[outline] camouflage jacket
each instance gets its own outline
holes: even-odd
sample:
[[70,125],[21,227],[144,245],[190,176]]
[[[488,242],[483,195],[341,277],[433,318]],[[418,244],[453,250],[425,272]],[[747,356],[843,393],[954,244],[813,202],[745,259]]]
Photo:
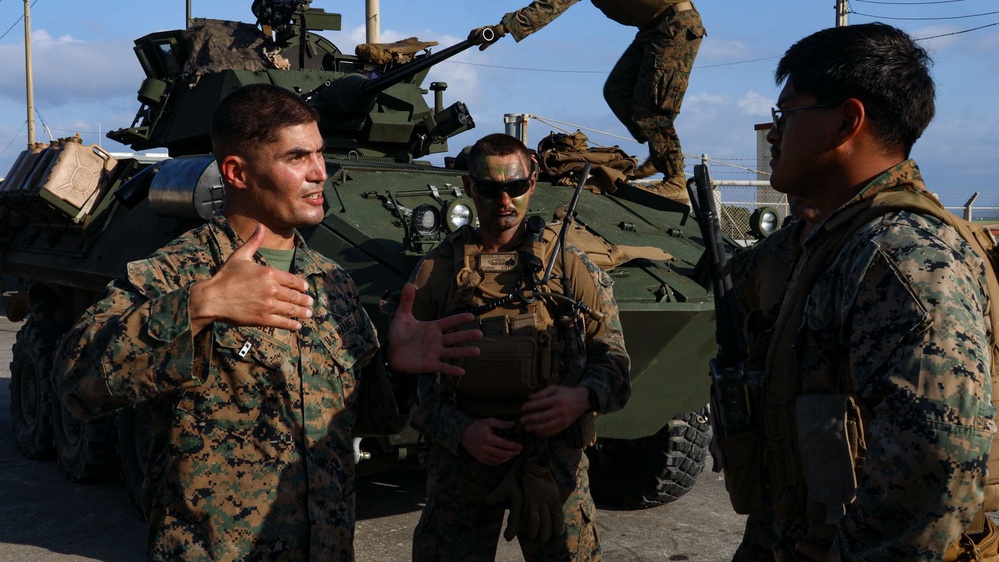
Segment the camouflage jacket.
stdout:
[[[546,26],[580,0],[535,0],[529,5],[515,12],[507,13],[501,21],[504,26],[517,42]],[[611,10],[615,9],[616,2],[606,0],[602,2],[594,2],[602,10]],[[679,3],[684,0],[660,0],[661,4],[665,6]],[[626,4],[636,0],[629,0]]]
[[143,495],[150,526],[149,553],[153,560],[348,560],[353,558],[354,500],[353,430],[399,431],[407,419],[398,413],[390,391],[386,395],[382,361],[371,361],[379,347],[373,325],[359,303],[355,285],[341,267],[306,247],[299,235],[291,271],[308,281],[314,313],[297,333],[277,329],[238,327],[217,322],[194,336],[188,309],[191,283],[211,277],[242,242],[220,214],[208,224],[188,232],[147,259],[129,263],[127,278],[110,283],[104,299],[90,308],[68,334],[61,349],[59,384],[63,402],[76,414],[88,419],[146,400],[152,409],[154,432]]
[[[630,360],[626,350],[617,307],[611,288],[612,281],[606,273],[594,264],[581,251],[567,245],[567,269],[577,298],[591,308],[604,314],[604,318],[601,322],[588,321],[585,330],[586,357],[584,370],[577,385],[589,388],[598,400],[598,414],[616,411],[623,407],[631,395]],[[431,376],[423,376],[419,384],[419,399],[413,422],[435,442],[440,444],[457,455],[462,434],[474,420],[455,406],[452,386]],[[410,279],[418,286],[413,311],[415,317],[423,321],[436,319],[450,295],[455,277],[451,237],[423,258]],[[556,260],[553,277],[561,274],[560,260]],[[475,236],[470,229],[463,229],[466,235]],[[552,288],[558,290],[559,283],[554,283]]]
[[[788,550],[799,540],[831,544],[830,560],[937,560],[968,524],[981,503],[986,471],[985,460],[993,433],[987,312],[989,300],[985,282],[985,264],[955,230],[934,217],[907,211],[891,211],[859,227],[846,239],[854,218],[879,193],[899,190],[926,191],[917,166],[909,159],[878,176],[853,199],[822,222],[807,239],[780,316],[797,307],[802,321],[779,319],[768,358],[763,408],[765,459],[776,518],[775,530]],[[783,416],[799,396],[826,393],[853,394],[864,423],[857,454],[855,496],[835,525],[829,527],[813,498],[824,490],[803,489],[801,459],[793,436],[782,453],[779,443],[795,425]],[[816,279],[809,289],[806,278]]]

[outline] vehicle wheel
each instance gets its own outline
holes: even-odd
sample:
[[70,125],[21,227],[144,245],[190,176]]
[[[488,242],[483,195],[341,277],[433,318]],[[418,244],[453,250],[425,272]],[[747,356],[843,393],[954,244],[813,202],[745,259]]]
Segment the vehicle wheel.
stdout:
[[635,440],[600,439],[596,446],[586,450],[591,463],[589,471],[590,486],[594,500],[603,506],[624,509],[639,509],[652,507],[674,501],[692,489],[699,474],[703,471],[710,438],[710,426],[704,412],[690,412],[676,416],[655,435]]
[[12,352],[10,389],[13,432],[18,447],[24,456],[31,459],[50,459],[54,456],[53,427],[51,401],[52,390],[51,371],[56,345],[64,330],[63,325],[56,320],[30,320],[18,331]]
[[140,517],[145,517],[141,499],[141,491],[144,481],[152,437],[152,425],[149,404],[141,403],[133,407],[126,408],[120,411],[117,418],[119,452],[121,461],[121,474],[130,503],[134,506]]
[[54,439],[59,464],[69,479],[75,482],[106,482],[118,479],[120,474],[120,465],[116,449],[116,433],[113,416],[87,421],[79,420],[56,399],[53,400],[53,415]]

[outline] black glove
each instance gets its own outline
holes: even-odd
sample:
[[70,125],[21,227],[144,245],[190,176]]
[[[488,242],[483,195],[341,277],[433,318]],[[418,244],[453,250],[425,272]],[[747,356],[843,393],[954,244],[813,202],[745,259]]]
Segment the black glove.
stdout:
[[479,50],[482,51],[502,37],[506,35],[506,27],[501,23],[496,25],[479,27],[472,30],[466,39],[475,45],[479,45]]

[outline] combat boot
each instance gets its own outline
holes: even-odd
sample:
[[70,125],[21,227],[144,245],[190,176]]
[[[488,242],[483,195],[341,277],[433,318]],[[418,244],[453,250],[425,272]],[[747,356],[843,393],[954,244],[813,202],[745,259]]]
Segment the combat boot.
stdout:
[[653,175],[660,173],[651,160],[650,158],[637,168],[631,177],[632,180],[644,179]]
[[657,187],[659,193],[663,196],[689,205],[690,201],[686,185],[687,178],[682,172],[660,183]]

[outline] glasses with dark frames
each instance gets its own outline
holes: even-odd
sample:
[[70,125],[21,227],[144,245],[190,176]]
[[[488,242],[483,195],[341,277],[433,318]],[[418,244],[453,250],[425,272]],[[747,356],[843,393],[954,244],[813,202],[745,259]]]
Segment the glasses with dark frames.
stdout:
[[835,103],[830,103],[790,108],[786,109],[781,109],[773,107],[771,109],[774,128],[779,128],[786,115],[792,112],[796,111],[812,109],[818,109],[834,107],[841,105],[842,101]]
[[490,199],[494,199],[500,196],[501,192],[505,192],[512,198],[516,198],[522,196],[530,189],[533,176],[533,172],[532,175],[526,178],[521,178],[504,181],[490,180],[477,178],[471,175],[469,177],[474,185],[474,189],[483,197]]

